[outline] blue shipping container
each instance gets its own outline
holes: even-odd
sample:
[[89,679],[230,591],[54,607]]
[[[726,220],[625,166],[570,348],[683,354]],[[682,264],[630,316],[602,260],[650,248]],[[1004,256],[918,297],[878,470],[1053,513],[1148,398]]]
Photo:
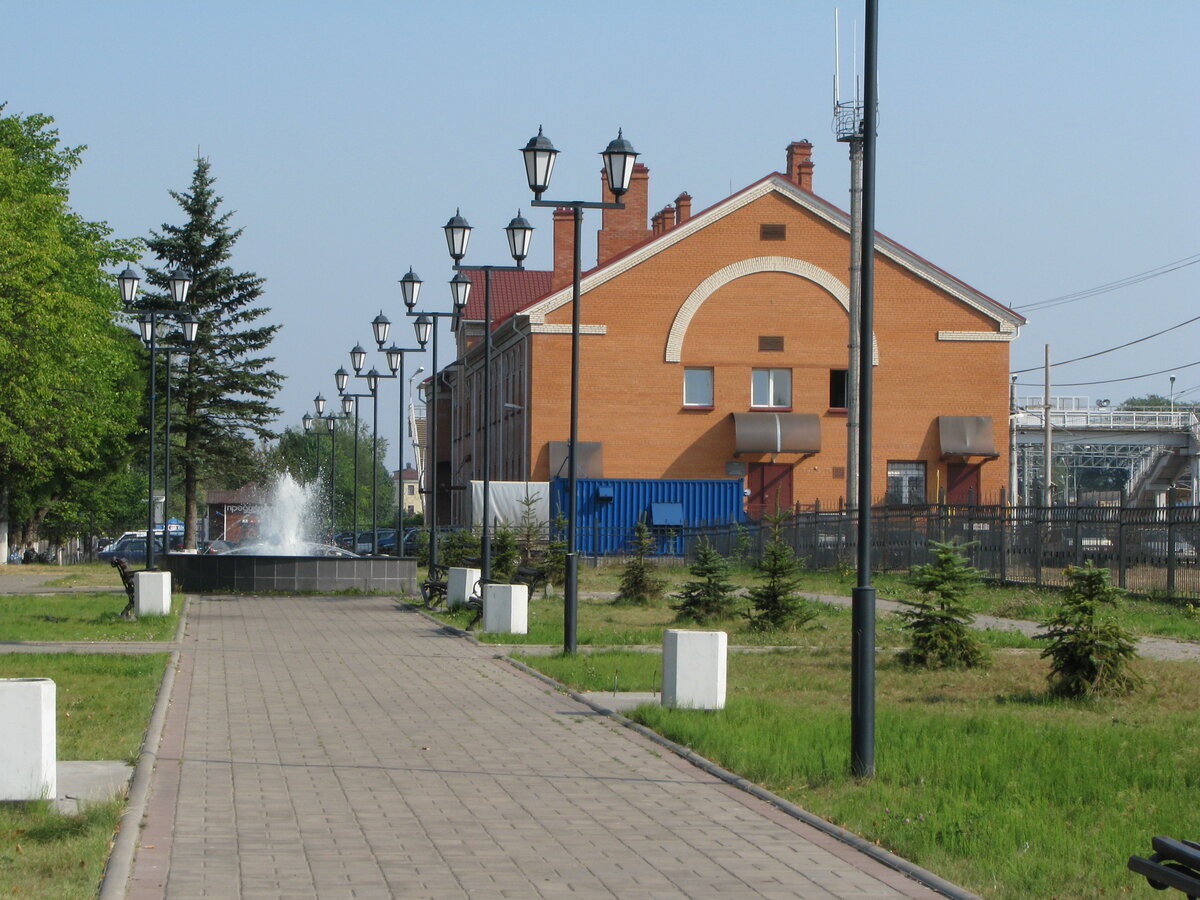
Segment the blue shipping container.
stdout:
[[[586,556],[623,554],[629,551],[637,522],[642,519],[656,534],[656,554],[679,555],[683,552],[684,529],[707,524],[725,524],[745,521],[743,479],[626,479],[582,478],[577,480],[578,552]],[[551,484],[551,517],[567,516],[567,478],[557,478]]]

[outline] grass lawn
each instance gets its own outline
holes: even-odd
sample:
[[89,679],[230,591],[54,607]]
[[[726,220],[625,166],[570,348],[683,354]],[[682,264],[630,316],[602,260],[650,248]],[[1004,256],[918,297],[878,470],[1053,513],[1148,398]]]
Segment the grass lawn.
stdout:
[[128,601],[124,594],[102,593],[88,594],[69,593],[65,594],[0,595],[0,639],[12,641],[170,641],[176,633],[182,601],[182,595],[173,596],[172,613],[168,616],[149,616],[133,621],[122,619],[119,614]]
[[[585,566],[580,569],[580,598],[579,643],[585,644],[659,643],[663,627],[676,627],[665,599],[648,611],[611,605],[611,596],[588,598],[582,594],[616,595],[623,569],[618,565],[606,565],[593,568]],[[1149,598],[1129,597],[1111,611],[1122,624],[1134,634],[1200,641],[1200,604],[1180,605]],[[966,601],[973,613],[1044,622],[1060,603],[1061,591],[1055,588],[984,584],[971,593]],[[561,587],[549,602],[542,600],[541,590],[530,604],[530,634],[522,643],[561,643]],[[801,570],[800,592],[850,597],[855,577],[822,571]],[[875,574],[872,580],[881,599],[915,599],[919,593],[896,574]],[[795,643],[794,638],[757,638],[737,622],[719,626],[730,631],[730,643]],[[656,569],[656,574],[667,581],[666,594],[676,591],[691,577],[683,565],[664,565]],[[732,568],[729,581],[737,587],[753,587],[757,582],[755,570],[745,565]],[[1036,646],[1030,641],[1016,637],[989,639],[1003,646]],[[453,622],[464,625],[470,619],[458,617]],[[481,635],[481,640],[494,640]]]
[[[730,655],[728,706],[714,713],[641,706],[631,717],[812,811],[988,898],[1091,897],[1113,893],[1158,896],[1124,867],[1130,853],[1147,854],[1152,834],[1195,839],[1200,829],[1200,701],[1195,664],[1141,660],[1137,667],[1149,680],[1143,692],[1124,700],[1064,702],[1045,695],[1047,663],[1031,650],[997,650],[987,671],[914,672],[881,653],[877,678],[877,778],[860,783],[849,776],[849,659],[846,650],[824,650]],[[580,690],[641,690],[661,685],[658,655],[615,651],[566,658],[526,657],[523,661]]]
[[[122,759],[133,762],[137,757],[161,679],[169,657],[166,653],[136,656],[49,654],[0,654],[0,677],[49,677],[57,683],[58,758],[62,760]],[[43,802],[0,804],[0,895],[65,900],[94,897],[123,804],[120,800],[92,805],[78,816],[62,816]]]

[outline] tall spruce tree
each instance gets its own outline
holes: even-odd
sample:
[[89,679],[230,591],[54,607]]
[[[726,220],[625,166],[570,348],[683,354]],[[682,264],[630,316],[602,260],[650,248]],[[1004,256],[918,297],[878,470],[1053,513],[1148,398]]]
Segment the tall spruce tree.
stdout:
[[182,375],[174,389],[180,414],[172,426],[173,458],[182,476],[185,507],[185,547],[195,548],[198,491],[204,483],[217,479],[226,485],[250,472],[254,439],[274,437],[268,426],[281,411],[270,404],[281,384],[282,376],[271,368],[274,358],[264,354],[279,326],[258,323],[269,309],[258,304],[266,280],[251,272],[237,272],[228,264],[243,229],[230,228],[233,211],[221,212],[222,197],[216,195],[208,158],[197,158],[189,192],[170,192],[187,216],[183,225],[163,224],[161,232],[152,232],[146,244],[162,264],[162,268],[147,268],[146,281],[165,293],[146,302],[166,303],[169,272],[177,265],[191,271],[192,283],[187,300],[188,309],[200,322],[194,350],[180,367]]

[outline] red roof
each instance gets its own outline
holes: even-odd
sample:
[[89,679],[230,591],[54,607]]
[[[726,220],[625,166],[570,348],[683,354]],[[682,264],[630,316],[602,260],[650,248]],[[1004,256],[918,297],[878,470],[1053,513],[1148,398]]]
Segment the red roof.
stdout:
[[[524,270],[512,271],[492,270],[491,275],[491,312],[493,331],[515,314],[550,292],[552,271]],[[480,322],[484,321],[485,291],[485,272],[476,270],[464,270],[472,283],[472,290],[464,315],[464,320]]]

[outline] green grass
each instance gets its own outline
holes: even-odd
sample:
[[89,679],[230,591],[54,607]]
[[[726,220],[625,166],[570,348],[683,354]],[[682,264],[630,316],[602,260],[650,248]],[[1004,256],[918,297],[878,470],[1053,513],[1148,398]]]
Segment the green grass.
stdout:
[[[669,628],[695,628],[694,624],[677,622],[668,597],[646,606],[616,605],[607,597],[580,596],[577,644],[595,647],[638,645],[661,645],[664,631]],[[727,631],[731,644],[749,646],[802,646],[812,648],[834,648],[848,645],[852,612],[846,607],[814,602],[819,617],[803,628],[795,631],[757,632],[749,628],[745,619],[738,617],[704,626],[709,629]],[[527,645],[563,645],[563,600],[556,595],[545,600],[540,593],[529,605],[528,634],[476,633],[481,643]],[[881,646],[901,647],[906,641],[897,616],[886,613],[879,618],[877,636]],[[1019,633],[988,630],[979,634],[985,645],[995,648],[1032,647],[1036,643]],[[474,614],[462,608],[452,612],[442,611],[435,614],[439,619],[460,628],[465,628]]]
[[[0,677],[47,677],[56,681],[58,756],[59,760],[136,760],[169,654],[136,655],[0,654]],[[44,802],[0,804],[0,895],[45,898],[49,900],[77,900],[94,897],[124,801],[91,804],[76,816],[61,815]]]
[[[1046,663],[1031,651],[998,651],[989,670],[920,672],[882,656],[878,671],[876,734],[877,778],[860,782],[849,776],[849,662],[847,653],[822,650],[730,655],[728,705],[723,711],[701,712],[643,706],[632,714],[635,719],[802,806],[872,840],[945,877],[990,898],[1085,897],[1127,892],[1150,897],[1153,892],[1124,868],[1130,853],[1148,854],[1152,834],[1186,837],[1200,831],[1200,696],[1195,690],[1196,665],[1142,660],[1137,666],[1149,680],[1148,689],[1127,700],[1081,703],[1053,700],[1046,695]],[[566,658],[528,657],[523,661],[580,690],[612,690],[614,675],[621,690],[650,690],[661,682],[657,654],[611,652]]]
[[67,816],[53,812],[47,803],[0,803],[0,894],[5,896],[34,897],[44,900],[86,900],[96,895],[109,849],[123,806],[120,800],[89,805],[79,815]]
[[0,636],[9,641],[162,641],[174,639],[183,597],[175,595],[170,616],[146,617],[133,621],[122,619],[119,614],[128,601],[124,594],[97,593],[89,594],[0,595]]
[[[615,606],[608,595],[616,592],[622,570],[619,565],[580,568],[579,644],[605,646],[635,643],[659,643],[664,628],[692,626],[675,624],[669,596],[647,607]],[[1130,596],[1112,610],[1119,622],[1134,634],[1200,641],[1200,603],[1190,607],[1148,598]],[[1039,622],[1048,619],[1059,603],[1059,589],[982,584],[965,599],[973,613]],[[481,642],[496,643],[562,644],[562,601],[561,588],[547,601],[540,590],[530,604],[530,633],[525,636],[479,636]],[[855,578],[831,572],[802,570],[799,589],[803,593],[850,597]],[[783,644],[808,643],[807,637],[791,634],[763,636],[748,630],[740,618],[712,626],[729,631],[731,644]],[[880,599],[915,599],[919,594],[898,575],[880,573],[872,577]],[[685,566],[663,565],[654,573],[667,581],[666,595],[675,592],[690,577]],[[1038,644],[1018,634],[985,632],[984,642],[995,647],[1032,647]],[[747,566],[732,567],[729,581],[738,587],[750,587],[757,583],[755,570]],[[470,615],[458,613],[446,620],[463,628]]]

